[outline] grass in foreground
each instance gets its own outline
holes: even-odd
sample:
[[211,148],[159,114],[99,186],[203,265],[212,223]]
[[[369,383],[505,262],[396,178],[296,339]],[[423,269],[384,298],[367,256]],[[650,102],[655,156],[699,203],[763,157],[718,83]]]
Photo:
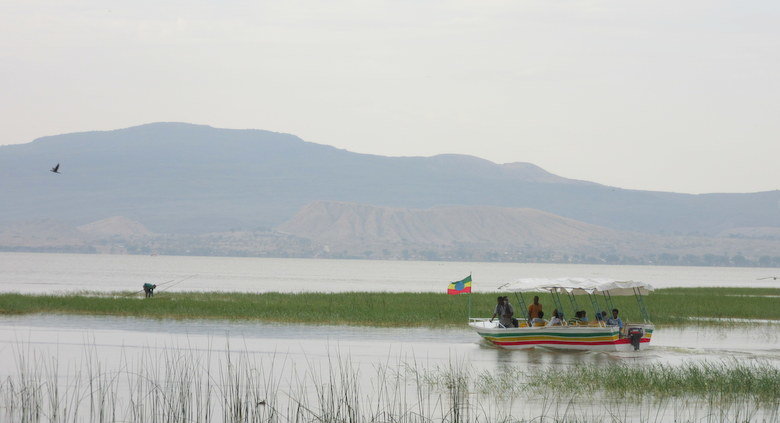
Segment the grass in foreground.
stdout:
[[200,423],[223,422],[310,422],[333,423],[360,422],[522,423],[647,422],[778,421],[780,370],[767,364],[746,365],[733,362],[663,366],[593,365],[538,368],[531,372],[527,366],[501,365],[493,371],[481,371],[454,356],[448,363],[431,368],[414,361],[362,363],[332,350],[321,360],[243,352],[161,349],[124,351],[113,365],[98,353],[97,346],[85,346],[82,357],[70,364],[22,344],[15,357],[7,356],[14,370],[0,382],[0,420],[19,422],[183,422]]
[[780,369],[765,363],[753,363],[745,364],[734,361],[729,363],[725,362],[709,363],[687,363],[673,366],[658,364],[641,366],[620,364],[616,365],[583,365],[564,368],[549,368],[537,375],[540,384],[558,387],[561,392],[606,391],[611,397],[638,397],[649,396],[658,398],[669,397],[695,397],[724,399],[744,397],[749,397],[761,403],[777,404],[780,399]]
[[[457,374],[471,390],[486,394],[508,397],[531,397],[551,391],[562,397],[585,399],[590,397],[579,397],[583,393],[598,393],[597,398],[626,399],[640,399],[693,398],[709,400],[730,401],[749,398],[759,404],[776,406],[780,401],[780,368],[765,362],[754,362],[742,363],[735,361],[687,362],[675,365],[657,363],[653,364],[634,363],[630,364],[581,364],[566,366],[551,366],[530,371],[527,366],[507,366],[498,371],[476,371],[469,367]],[[450,386],[456,375],[451,366],[426,371],[421,377],[428,383],[437,386]]]
[[[92,293],[61,295],[40,295],[0,294],[0,314],[60,313],[65,314],[128,316],[152,318],[256,320],[272,322],[408,327],[431,327],[462,326],[468,315],[468,295],[451,296],[437,293],[304,293],[292,294],[270,293],[257,294],[245,293],[177,293],[164,292],[148,300],[122,293],[107,295]],[[760,319],[780,320],[780,298],[761,295],[780,295],[780,289],[726,288],[676,288],[659,290],[645,298],[653,322],[662,325],[691,323],[690,318]],[[472,316],[491,316],[497,293],[472,293]],[[613,297],[615,306],[620,309],[624,321],[641,321],[634,297]],[[549,295],[539,295],[546,313],[551,316],[554,305]],[[578,297],[578,306],[593,317],[592,307],[586,297]],[[563,298],[567,316],[573,315],[569,301]],[[600,308],[607,310],[602,298],[599,302]],[[512,303],[517,307],[517,299],[511,296]],[[531,301],[532,295],[526,295],[526,301]]]

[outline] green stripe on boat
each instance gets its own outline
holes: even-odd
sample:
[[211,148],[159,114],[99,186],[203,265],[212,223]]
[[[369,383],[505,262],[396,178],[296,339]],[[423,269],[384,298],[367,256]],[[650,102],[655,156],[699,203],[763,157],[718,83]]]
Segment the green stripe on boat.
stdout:
[[572,333],[550,332],[530,332],[524,333],[520,332],[496,333],[478,332],[481,336],[498,337],[533,337],[544,336],[567,337],[610,337],[618,333],[609,331],[601,331],[603,332],[581,333]]

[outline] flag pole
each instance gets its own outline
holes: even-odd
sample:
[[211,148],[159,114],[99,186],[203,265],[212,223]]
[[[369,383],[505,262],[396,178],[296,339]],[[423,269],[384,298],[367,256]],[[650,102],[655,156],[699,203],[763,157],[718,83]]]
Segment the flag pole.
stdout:
[[470,279],[472,284],[472,288],[469,292],[468,299],[468,317],[470,323],[471,313],[471,292],[473,289],[473,284],[472,275],[470,271],[469,279]]

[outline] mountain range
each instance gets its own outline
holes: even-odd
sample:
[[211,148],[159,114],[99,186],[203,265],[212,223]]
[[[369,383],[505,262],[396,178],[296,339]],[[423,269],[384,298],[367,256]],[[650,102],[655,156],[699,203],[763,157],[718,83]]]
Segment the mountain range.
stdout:
[[[84,246],[101,236],[135,240],[162,235],[194,240],[216,233],[254,233],[278,247],[294,238],[294,244],[315,250],[324,245],[343,245],[358,249],[386,245],[427,246],[488,246],[552,251],[556,249],[585,251],[601,244],[595,251],[624,251],[620,245],[641,243],[645,246],[633,250],[647,254],[664,251],[663,237],[709,240],[712,252],[724,250],[724,242],[738,240],[746,245],[730,246],[741,254],[780,256],[771,244],[780,241],[780,192],[691,194],[630,190],[560,177],[529,163],[498,164],[472,156],[394,157],[361,154],[305,141],[292,135],[259,130],[235,130],[180,123],[157,123],[110,131],[75,133],[41,138],[26,144],[0,146],[0,236],[0,248],[14,248],[9,239],[22,239],[36,227],[67,227],[86,239]],[[59,162],[61,175],[47,171]],[[121,225],[106,223],[104,219],[123,219]]]

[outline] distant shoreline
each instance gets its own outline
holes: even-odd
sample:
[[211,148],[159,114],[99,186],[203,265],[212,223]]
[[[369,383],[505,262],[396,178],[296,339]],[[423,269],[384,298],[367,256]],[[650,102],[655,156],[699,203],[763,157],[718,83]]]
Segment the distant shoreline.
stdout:
[[[142,293],[124,292],[106,293],[89,292],[59,295],[40,295],[9,293],[0,294],[0,315],[57,314],[119,316],[159,319],[211,319],[309,324],[381,327],[465,327],[468,315],[468,295],[451,296],[435,293],[386,293],[364,292],[334,293],[234,293],[168,292],[162,291],[146,300]],[[670,288],[657,290],[645,299],[652,321],[658,325],[728,325],[758,323],[780,323],[780,288]],[[495,301],[495,293],[478,293],[471,296],[472,317],[490,317]],[[639,321],[639,314],[635,299],[631,297],[614,297],[614,302],[625,321]],[[550,314],[554,308],[552,299],[547,294],[539,294],[546,311]],[[593,316],[589,301],[580,297],[579,306]],[[512,294],[509,299],[518,308],[518,299]],[[567,315],[572,314],[567,299],[565,303]],[[531,295],[525,294],[525,300],[530,301]]]
[[504,257],[494,252],[469,253],[468,255],[457,255],[450,251],[435,251],[420,249],[413,249],[405,255],[401,254],[383,256],[377,251],[370,251],[371,255],[321,251],[295,252],[275,255],[256,251],[241,251],[231,250],[229,255],[223,251],[208,248],[186,249],[178,249],[157,251],[142,247],[138,248],[126,245],[120,248],[108,247],[100,249],[90,245],[67,247],[12,247],[0,245],[0,253],[77,254],[119,256],[158,256],[288,259],[349,260],[457,262],[490,263],[603,265],[614,266],[645,266],[696,267],[711,268],[715,267],[780,269],[780,256],[774,257],[749,258],[739,255],[718,255],[708,254],[699,256],[695,255],[654,255],[637,257],[612,255],[604,257],[577,255],[566,255],[566,260],[551,259],[548,253],[539,254],[529,253]]

